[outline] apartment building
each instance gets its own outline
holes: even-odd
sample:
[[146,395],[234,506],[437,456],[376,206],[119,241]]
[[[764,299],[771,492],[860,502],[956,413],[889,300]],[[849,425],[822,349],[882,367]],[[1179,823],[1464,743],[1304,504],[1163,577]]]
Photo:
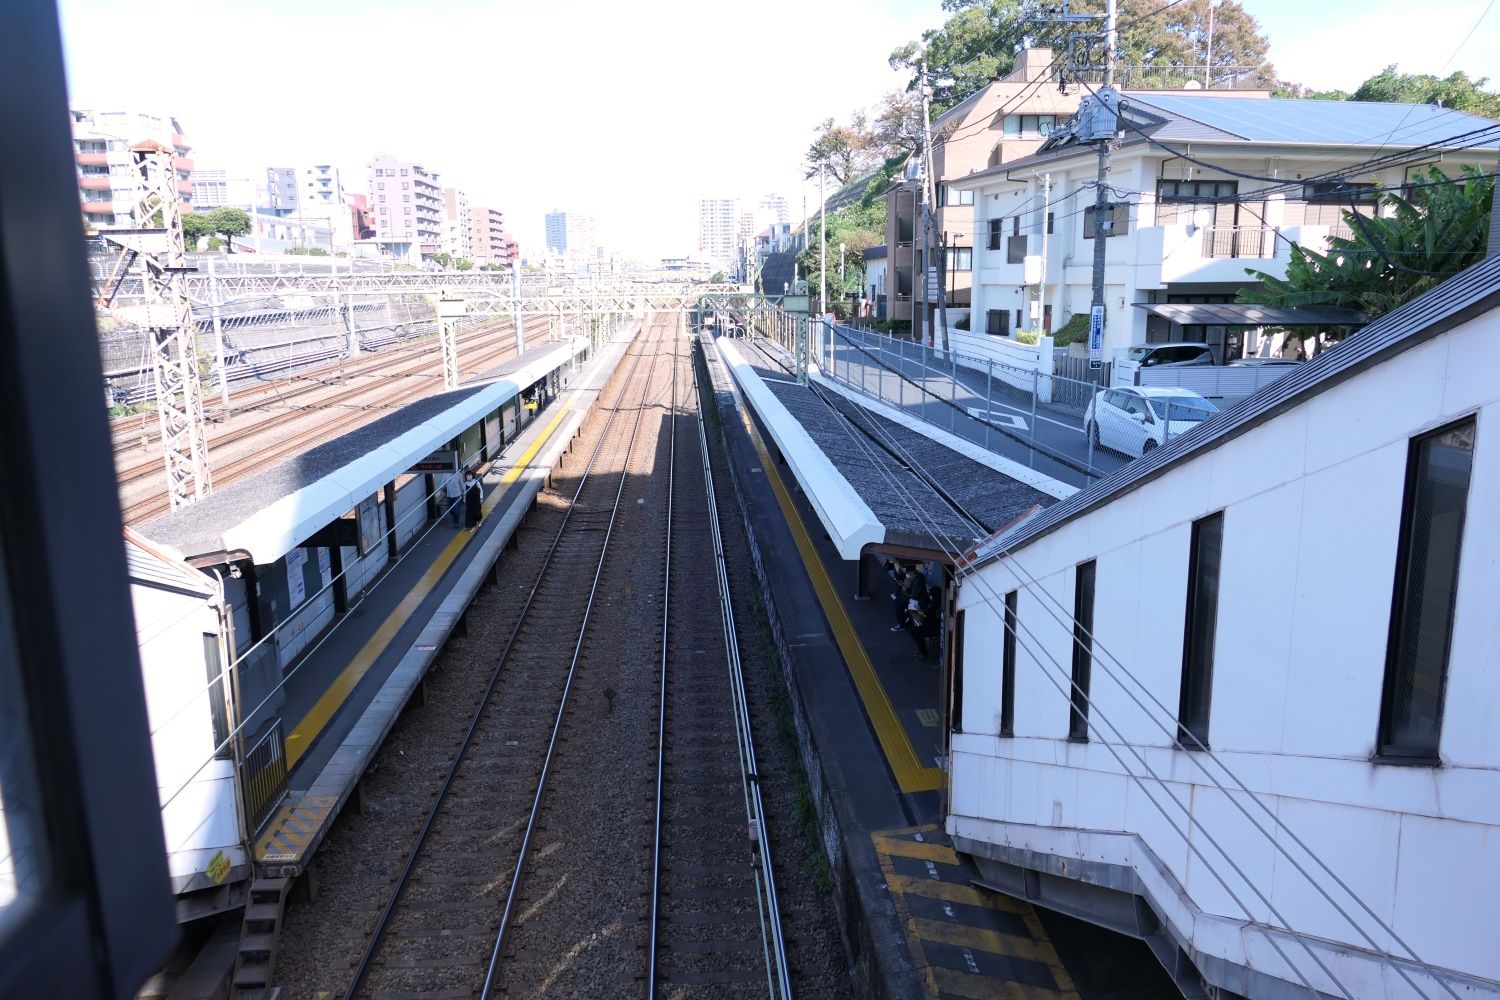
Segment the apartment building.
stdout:
[[[932,208],[936,233],[934,242],[944,248],[929,263],[951,309],[966,310],[970,307],[975,239],[973,225],[974,192],[952,187],[953,181],[1033,154],[1055,127],[1065,121],[1078,107],[1079,88],[1063,91],[1050,48],[1031,48],[1018,54],[1013,71],[951,108],[931,123],[934,137],[933,169],[937,179],[937,205]],[[909,321],[913,318],[913,275],[922,272],[921,232],[916,211],[921,183],[914,168],[904,182],[892,185],[886,195],[887,219],[884,245],[888,247],[888,318]],[[929,315],[936,311],[929,295]]]
[[503,212],[485,206],[471,205],[469,209],[470,227],[469,241],[473,259],[477,265],[497,265],[508,267],[514,263],[518,255],[518,248],[506,230]]
[[461,190],[453,187],[445,187],[443,191],[443,250],[456,258],[473,260],[476,252],[476,245],[473,240],[472,211],[467,194]]
[[706,197],[700,199],[698,214],[698,252],[712,262],[722,267],[737,261],[741,226],[741,215],[735,198]]
[[190,148],[175,117],[133,110],[91,110],[74,108],[71,113],[80,202],[85,223],[92,228],[128,228],[135,225],[131,210],[144,194],[129,148],[144,141],[153,141],[172,149],[177,188],[184,211],[191,207],[193,162],[188,156]]
[[248,174],[232,173],[224,169],[212,168],[200,168],[193,171],[191,179],[191,207],[196,212],[205,212],[222,207],[236,207],[248,210],[257,204],[260,185],[255,177]]
[[[1122,138],[1111,156],[1112,201],[1106,251],[1104,360],[1136,343],[1206,342],[1220,362],[1245,354],[1256,336],[1249,306],[1235,305],[1236,292],[1252,283],[1247,268],[1282,277],[1295,244],[1323,252],[1330,235],[1350,235],[1342,219],[1351,206],[1366,216],[1375,211],[1378,194],[1423,178],[1433,163],[1456,175],[1465,163],[1492,170],[1500,144],[1493,135],[1470,147],[1475,131],[1496,127],[1489,119],[1430,105],[1271,100],[1266,92],[1180,91],[1121,93]],[[946,183],[969,204],[969,229],[981,235],[974,250],[973,329],[1001,336],[1035,327],[1037,303],[1047,303],[1042,325],[1050,329],[1091,308],[1097,151],[1093,144],[1077,141],[1072,121],[1060,123],[1036,153]],[[1366,161],[1406,151],[1413,155],[1372,167]]]
[[416,162],[403,160],[392,155],[382,154],[374,158],[370,165],[369,187],[375,234],[374,239],[384,255],[417,259],[429,257],[442,250],[444,234],[444,199],[439,174]]
[[951,799],[946,825],[956,847],[977,860],[981,885],[1145,939],[1190,997],[1500,997],[1500,728],[1500,651],[1494,621],[1500,530],[1486,512],[1500,469],[1500,396],[1485,359],[1500,361],[1500,258],[1490,257],[1305,363],[1296,372],[1105,479],[987,540],[965,556],[956,595],[948,692]]
[[578,212],[553,211],[546,214],[545,220],[546,232],[546,248],[551,252],[576,263],[592,260],[595,256],[597,242],[595,221],[592,216]]

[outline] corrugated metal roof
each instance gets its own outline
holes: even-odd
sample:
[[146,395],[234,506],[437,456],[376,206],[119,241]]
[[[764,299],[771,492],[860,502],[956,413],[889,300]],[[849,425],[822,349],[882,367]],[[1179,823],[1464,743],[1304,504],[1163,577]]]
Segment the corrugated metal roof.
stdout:
[[1430,105],[1364,102],[1222,97],[1188,94],[1129,95],[1129,105],[1154,108],[1173,120],[1156,138],[1187,138],[1167,133],[1184,119],[1239,139],[1261,143],[1400,147],[1452,142],[1462,135],[1500,123],[1476,115]]
[[1369,323],[1368,317],[1354,310],[1331,306],[1307,306],[1291,308],[1242,303],[1135,303],[1136,307],[1151,313],[1182,324],[1202,324],[1236,326],[1319,326],[1328,325],[1361,326]]
[[1137,459],[1089,488],[1059,502],[1019,526],[981,542],[973,551],[971,567],[982,566],[1125,494],[1362,372],[1500,305],[1500,258],[1491,257],[1469,268],[1306,363],[1189,432]]
[[213,588],[202,574],[181,562],[173,562],[167,554],[157,550],[131,529],[127,528],[124,537],[128,577],[133,582],[195,595],[210,596],[214,594]]

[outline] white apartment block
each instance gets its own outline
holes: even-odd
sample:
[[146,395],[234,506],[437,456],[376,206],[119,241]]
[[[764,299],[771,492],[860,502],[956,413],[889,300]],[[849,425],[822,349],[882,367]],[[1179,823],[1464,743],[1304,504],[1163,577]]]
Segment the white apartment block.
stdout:
[[231,174],[228,170],[212,168],[201,168],[194,171],[191,178],[191,197],[193,211],[205,212],[222,207],[237,207],[249,211],[263,201],[259,196],[264,194],[264,188],[253,176],[241,174]]
[[1289,375],[1098,483],[981,543],[960,562],[948,697],[950,804],[946,825],[956,847],[977,860],[981,885],[1145,939],[1190,997],[1500,998],[1500,725],[1500,632],[1495,628],[1500,530],[1488,507],[1500,483],[1500,393],[1487,361],[1500,362],[1500,258],[1491,257],[1313,358]]
[[184,210],[191,206],[193,161],[187,157],[190,149],[176,118],[132,110],[88,110],[74,108],[71,112],[80,201],[85,222],[93,228],[128,228],[133,226],[132,208],[144,195],[129,147],[144,141],[154,141],[173,150],[173,164],[179,196]]
[[438,174],[415,162],[384,154],[375,157],[370,165],[369,198],[376,243],[383,245],[386,254],[401,257],[430,256],[442,249],[444,233],[443,193]]
[[[1376,193],[1426,179],[1426,168],[1436,163],[1453,176],[1467,163],[1493,170],[1497,141],[1462,149],[1464,134],[1496,124],[1476,116],[1428,105],[1279,100],[1227,91],[1122,93],[1122,136],[1111,157],[1112,204],[1106,254],[1104,359],[1133,344],[1183,341],[1208,343],[1221,363],[1246,351],[1255,331],[1224,323],[1225,310],[1250,309],[1233,304],[1237,291],[1252,284],[1247,268],[1283,277],[1294,244],[1322,252],[1331,234],[1349,235],[1342,218],[1353,203],[1363,215],[1375,211]],[[973,277],[971,329],[1003,336],[1042,325],[1051,330],[1091,307],[1097,153],[1093,144],[1074,141],[1073,127],[1078,118],[1058,122],[1035,154],[944,182],[961,203],[972,201]],[[1422,147],[1407,165],[1359,169],[1367,159]],[[1035,315],[1044,300],[1050,324]]]
[[734,198],[707,197],[700,199],[698,218],[698,251],[716,264],[729,264],[735,261],[738,255],[740,224],[741,220],[737,202]]
[[443,250],[456,258],[473,260],[475,253],[472,237],[472,216],[468,195],[460,189],[448,187],[443,189]]
[[595,221],[592,216],[575,212],[553,211],[547,213],[545,218],[546,234],[546,249],[576,264],[591,261],[596,257],[597,243]]

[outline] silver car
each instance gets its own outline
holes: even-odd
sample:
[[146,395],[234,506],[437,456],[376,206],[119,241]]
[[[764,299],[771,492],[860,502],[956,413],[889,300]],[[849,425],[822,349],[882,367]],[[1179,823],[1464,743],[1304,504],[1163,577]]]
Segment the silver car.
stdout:
[[1219,411],[1214,404],[1197,393],[1177,387],[1138,386],[1113,388],[1098,392],[1090,402],[1084,414],[1084,428],[1096,448],[1106,448],[1132,457],[1141,456],[1178,435],[1184,433]]

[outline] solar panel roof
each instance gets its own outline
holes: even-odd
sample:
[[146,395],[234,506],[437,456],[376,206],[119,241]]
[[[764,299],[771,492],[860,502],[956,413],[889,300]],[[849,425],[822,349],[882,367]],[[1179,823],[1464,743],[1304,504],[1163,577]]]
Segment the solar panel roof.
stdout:
[[1342,101],[1297,100],[1153,94],[1128,96],[1129,104],[1158,109],[1170,117],[1185,117],[1250,141],[1365,146],[1413,146],[1449,142],[1474,130],[1492,127],[1497,131],[1483,138],[1481,145],[1500,146],[1500,122],[1438,106]]

